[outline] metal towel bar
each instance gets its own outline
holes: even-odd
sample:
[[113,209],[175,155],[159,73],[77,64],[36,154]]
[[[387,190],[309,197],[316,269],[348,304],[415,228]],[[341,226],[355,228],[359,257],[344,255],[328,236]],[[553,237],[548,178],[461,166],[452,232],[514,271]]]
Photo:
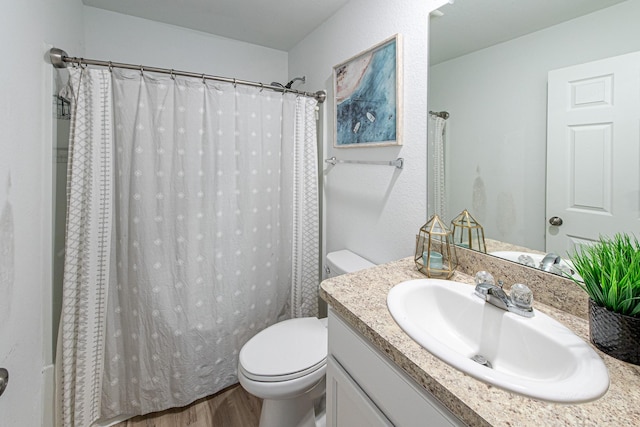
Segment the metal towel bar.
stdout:
[[325,162],[335,166],[338,163],[364,164],[369,165],[377,165],[390,166],[394,166],[399,169],[403,169],[404,163],[404,158],[398,158],[392,161],[371,161],[349,160],[340,160],[335,157],[330,157],[332,158],[325,159]]

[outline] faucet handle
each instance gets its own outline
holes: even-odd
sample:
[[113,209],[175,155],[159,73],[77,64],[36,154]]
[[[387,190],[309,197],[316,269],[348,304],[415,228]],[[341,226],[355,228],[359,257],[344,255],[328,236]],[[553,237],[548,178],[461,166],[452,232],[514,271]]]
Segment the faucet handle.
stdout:
[[489,273],[486,271],[480,271],[476,273],[475,278],[474,280],[476,285],[482,284],[495,285],[495,280],[493,276]]
[[515,283],[511,288],[510,294],[512,302],[519,308],[527,310],[532,310],[533,296],[532,291],[525,284]]

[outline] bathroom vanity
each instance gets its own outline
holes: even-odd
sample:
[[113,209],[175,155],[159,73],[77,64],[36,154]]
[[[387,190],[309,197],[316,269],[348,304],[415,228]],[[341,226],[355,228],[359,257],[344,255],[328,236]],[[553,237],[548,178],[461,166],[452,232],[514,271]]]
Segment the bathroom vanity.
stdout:
[[329,328],[331,332],[329,342],[329,356],[327,364],[327,404],[329,409],[327,413],[327,426],[351,426],[364,425],[372,427],[377,426],[425,426],[425,420],[429,420],[428,425],[447,427],[464,425],[429,393],[425,393],[410,377],[389,360],[386,356],[373,346],[334,311],[329,310]]
[[[640,425],[640,367],[616,360],[596,350],[607,366],[611,382],[609,389],[603,397],[593,402],[570,405],[548,403],[525,397],[494,387],[468,376],[435,357],[410,338],[394,321],[387,308],[387,295],[392,286],[407,280],[425,278],[415,268],[412,257],[326,280],[321,285],[321,297],[329,304],[329,357],[327,371],[327,426],[463,426],[599,426]],[[565,279],[559,280],[523,267],[524,281],[534,292],[534,308],[556,319],[588,343],[588,322],[586,318],[586,300],[578,287]],[[484,255],[468,254],[472,257],[479,256],[484,268],[499,278],[519,268],[515,264]],[[471,270],[466,269],[467,274],[457,271],[452,279],[459,282],[472,283]],[[472,263],[462,253],[461,262],[473,269]]]

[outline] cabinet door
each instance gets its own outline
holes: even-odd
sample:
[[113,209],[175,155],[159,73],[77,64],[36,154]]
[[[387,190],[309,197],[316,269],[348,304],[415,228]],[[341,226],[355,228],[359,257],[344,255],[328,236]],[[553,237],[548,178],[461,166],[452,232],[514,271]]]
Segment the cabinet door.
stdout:
[[[362,335],[353,328],[330,308],[329,313],[329,354],[334,361],[345,373],[372,405],[383,414],[387,423],[404,427],[460,427],[465,425],[432,395],[427,392]],[[327,398],[327,413],[330,413],[333,401]],[[381,425],[379,424],[368,424],[364,421],[353,425]],[[331,392],[329,386],[327,394]],[[348,426],[348,423],[340,425]]]
[[327,427],[385,427],[393,425],[369,398],[353,379],[346,372],[333,357],[329,357],[327,368]]

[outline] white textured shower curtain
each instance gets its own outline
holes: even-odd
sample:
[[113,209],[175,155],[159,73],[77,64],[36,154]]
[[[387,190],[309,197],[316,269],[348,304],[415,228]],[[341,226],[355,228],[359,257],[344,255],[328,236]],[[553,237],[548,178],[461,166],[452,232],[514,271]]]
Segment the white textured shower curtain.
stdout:
[[85,72],[75,69],[70,72],[70,82],[74,89],[74,110],[72,114],[71,123],[67,185],[67,209],[63,297],[56,365],[56,399],[57,403],[56,424],[67,426],[88,426],[100,416],[101,379],[103,370],[105,323],[104,316],[110,284],[112,245],[112,149],[113,141],[111,123],[111,77],[107,71],[94,70]]
[[433,137],[433,158],[434,172],[433,176],[434,180],[434,211],[441,218],[447,218],[446,208],[447,204],[446,195],[446,163],[445,159],[446,131],[446,120],[440,117],[435,117],[435,127]]
[[[100,417],[105,419],[124,414],[133,415],[182,406],[236,382],[237,356],[242,345],[257,332],[285,317],[317,315],[318,255],[318,207],[315,99],[222,83],[128,71],[112,70],[114,147],[113,156],[113,221],[99,226],[113,231],[107,309],[94,312],[97,323],[105,322],[104,336],[90,334],[80,339],[96,344],[104,340],[103,374],[93,380],[101,383],[102,394],[88,399],[100,407]],[[86,395],[86,388],[72,390],[75,382],[66,375],[64,395]],[[74,70],[75,79],[106,71]],[[61,348],[72,346],[65,337]],[[64,298],[64,306],[77,304]],[[84,85],[74,86],[75,90],[84,90]],[[106,115],[99,120],[110,121]]]

